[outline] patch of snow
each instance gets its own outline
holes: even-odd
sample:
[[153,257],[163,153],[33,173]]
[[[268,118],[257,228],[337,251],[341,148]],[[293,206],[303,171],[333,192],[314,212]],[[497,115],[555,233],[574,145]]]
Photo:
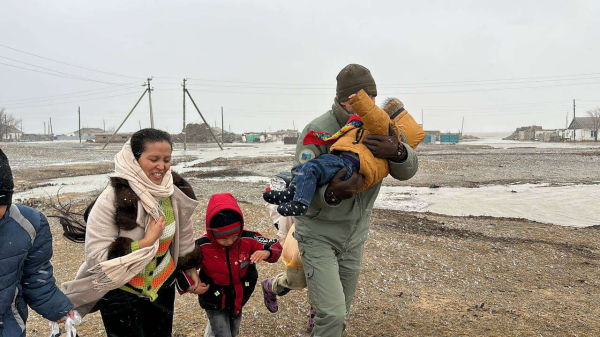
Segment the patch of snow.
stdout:
[[51,179],[43,184],[49,184],[51,185],[36,188],[14,194],[14,200],[25,200],[30,198],[51,197],[55,197],[60,189],[60,194],[69,193],[85,193],[103,189],[106,187],[109,181],[109,174],[100,174],[96,175],[91,175],[63,178]]
[[271,179],[270,177],[256,176],[248,176],[232,177],[229,176],[225,177],[215,177],[198,179],[201,180],[207,181],[226,182],[231,182],[231,181],[247,183],[269,183]]

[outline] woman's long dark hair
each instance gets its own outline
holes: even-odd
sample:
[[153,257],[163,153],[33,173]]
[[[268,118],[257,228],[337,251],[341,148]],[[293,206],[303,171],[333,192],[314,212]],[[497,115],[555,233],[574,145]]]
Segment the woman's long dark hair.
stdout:
[[[63,228],[63,236],[70,241],[77,243],[81,243],[85,242],[86,226],[89,214],[97,198],[87,206],[83,214],[70,211],[71,204],[65,205],[61,204],[59,198],[58,205],[53,208],[58,211],[58,215],[48,216],[58,218]],[[133,153],[136,160],[140,158],[141,154],[145,151],[146,144],[150,142],[158,142],[167,141],[170,145],[172,150],[173,146],[171,136],[166,132],[158,129],[146,128],[138,131],[133,134],[130,141]]]
[[170,134],[164,131],[150,128],[145,128],[147,129],[142,129],[133,134],[131,138],[131,143],[132,151],[136,160],[140,158],[141,154],[145,151],[146,144],[152,142],[160,142],[165,141],[169,143],[172,149],[173,146]]

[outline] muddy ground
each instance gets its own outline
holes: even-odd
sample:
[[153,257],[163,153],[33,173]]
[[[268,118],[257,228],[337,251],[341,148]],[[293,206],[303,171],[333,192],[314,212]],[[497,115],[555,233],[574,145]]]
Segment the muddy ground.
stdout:
[[[456,217],[431,214],[376,210],[373,214],[370,237],[367,243],[360,283],[349,320],[346,336],[397,336],[401,335],[464,336],[600,336],[600,229],[563,227],[516,219],[481,217]],[[597,169],[600,157],[597,149],[494,149],[465,146],[455,147],[426,146],[420,149],[420,170],[416,177],[404,184],[426,186],[435,183],[444,186],[477,186],[481,184],[529,182],[586,183],[599,180]],[[260,194],[266,183],[233,181],[234,177],[249,176],[268,177],[290,166],[291,155],[284,155],[273,158],[240,158],[210,161],[196,166],[217,167],[216,171],[187,172],[183,175],[192,183],[201,202],[194,216],[196,234],[203,234],[204,212],[209,196],[218,192],[231,192],[239,199],[249,227],[274,238],[276,232],[265,211]],[[245,308],[242,336],[308,336],[304,332],[309,310],[306,291],[292,292],[280,300],[280,312],[271,315],[262,304],[262,290],[258,289]],[[59,283],[72,279],[83,258],[83,246],[71,243],[62,238],[60,225],[52,219],[55,275]],[[174,332],[178,336],[202,336],[206,319],[194,296],[177,297]],[[89,315],[79,328],[80,336],[103,335],[100,315]],[[48,323],[32,312],[28,323],[30,336],[48,336]],[[283,271],[283,264],[260,264],[259,272],[262,279]],[[42,168],[39,180],[31,176],[27,179],[41,182],[59,172]],[[82,208],[96,193],[91,193],[75,201],[74,208]],[[53,213],[46,200],[32,200],[49,215]],[[14,176],[19,179],[32,173],[17,165]],[[211,179],[228,177],[229,181],[216,181]],[[106,169],[101,162],[97,174]],[[9,157],[20,149],[11,148]],[[116,152],[115,148],[105,156],[109,157]],[[37,149],[42,157],[45,150]],[[28,188],[23,183],[18,188]]]

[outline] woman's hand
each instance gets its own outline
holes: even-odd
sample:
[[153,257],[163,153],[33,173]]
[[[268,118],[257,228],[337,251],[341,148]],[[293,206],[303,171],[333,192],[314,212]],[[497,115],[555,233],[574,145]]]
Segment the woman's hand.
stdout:
[[270,252],[265,250],[259,250],[261,251],[257,251],[251,255],[250,259],[251,263],[258,263],[266,259],[270,256]]
[[160,216],[158,221],[151,219],[143,239],[139,241],[140,248],[150,247],[161,237],[166,226],[166,222],[163,216]]
[[204,283],[200,282],[188,288],[187,292],[200,295],[205,293],[209,288],[209,286]]
[[198,273],[195,268],[185,270],[185,273],[192,278],[193,285],[188,288],[187,291],[188,293],[199,294],[199,295],[203,294],[208,290],[209,286],[204,283],[201,282]]
[[190,289],[195,289],[197,285],[201,283],[200,280],[197,270],[194,268],[186,270],[185,269],[185,273],[192,279],[193,285],[186,291],[191,292]]

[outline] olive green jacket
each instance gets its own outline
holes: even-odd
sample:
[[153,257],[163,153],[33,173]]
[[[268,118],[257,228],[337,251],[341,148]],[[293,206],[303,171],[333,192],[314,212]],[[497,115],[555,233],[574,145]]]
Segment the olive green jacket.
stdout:
[[[368,234],[371,211],[381,187],[381,182],[371,188],[357,195],[353,198],[344,200],[336,206],[327,205],[323,196],[328,185],[318,188],[310,206],[306,214],[296,218],[296,233],[302,236],[316,239],[329,243],[338,251],[343,251],[354,248],[366,241]],[[319,131],[333,134],[346,124],[351,115],[343,109],[336,99],[332,109],[314,120],[307,125],[298,139],[292,172],[302,163],[315,158],[322,154],[328,153],[330,146],[319,146],[312,144],[306,145],[302,144],[304,137],[309,131]],[[404,144],[408,155],[406,161],[399,163],[389,161],[390,175],[397,180],[407,180],[414,176],[418,168],[418,158],[410,146]]]

